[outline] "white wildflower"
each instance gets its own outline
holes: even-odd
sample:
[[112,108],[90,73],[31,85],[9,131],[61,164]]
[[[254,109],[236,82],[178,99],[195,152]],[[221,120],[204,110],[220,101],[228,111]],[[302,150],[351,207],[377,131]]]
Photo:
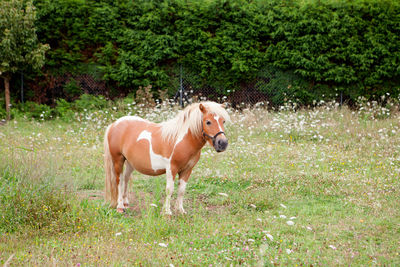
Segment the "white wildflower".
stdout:
[[268,234],[265,235],[271,240],[269,241],[273,241],[273,239],[274,239],[272,235],[268,233]]

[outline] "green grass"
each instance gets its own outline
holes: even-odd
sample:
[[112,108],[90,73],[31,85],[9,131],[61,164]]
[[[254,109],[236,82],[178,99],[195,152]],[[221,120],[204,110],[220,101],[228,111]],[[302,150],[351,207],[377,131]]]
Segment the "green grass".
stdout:
[[[130,185],[131,208],[122,215],[107,207],[102,198],[104,180],[102,154],[102,139],[105,126],[114,119],[119,110],[79,116],[82,120],[69,123],[58,120],[39,122],[19,118],[0,128],[0,265],[8,260],[12,266],[83,265],[93,266],[102,265],[124,266],[139,265],[237,265],[241,264],[266,266],[275,265],[400,265],[400,214],[399,210],[400,172],[400,115],[396,111],[383,119],[374,119],[373,115],[327,105],[311,110],[271,112],[261,109],[252,109],[241,112],[231,111],[233,123],[226,128],[230,141],[228,151],[216,154],[211,147],[205,147],[189,181],[184,206],[188,214],[165,217],[161,213],[165,193],[165,176],[149,177],[135,173]],[[174,114],[165,109],[140,113],[145,117],[158,122]]]

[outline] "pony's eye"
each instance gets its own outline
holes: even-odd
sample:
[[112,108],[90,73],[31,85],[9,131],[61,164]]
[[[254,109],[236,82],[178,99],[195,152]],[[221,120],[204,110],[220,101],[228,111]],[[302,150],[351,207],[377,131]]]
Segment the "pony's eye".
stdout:
[[207,126],[208,125],[211,125],[211,121],[206,121]]
[[225,124],[225,120],[224,119],[223,124]]

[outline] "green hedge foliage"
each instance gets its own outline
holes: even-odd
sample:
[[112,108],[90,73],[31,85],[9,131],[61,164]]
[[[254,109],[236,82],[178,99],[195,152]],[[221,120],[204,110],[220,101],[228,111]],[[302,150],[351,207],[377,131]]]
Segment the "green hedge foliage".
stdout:
[[[41,42],[50,43],[46,68],[54,72],[79,72],[82,65],[94,62],[100,68],[104,79],[115,86],[135,90],[140,86],[152,85],[155,91],[169,87],[171,70],[178,64],[182,64],[197,74],[200,80],[213,86],[223,93],[240,88],[241,84],[253,81],[263,71],[270,69],[289,74],[286,80],[296,78],[295,88],[301,88],[293,94],[304,98],[306,103],[321,91],[342,92],[349,97],[378,95],[388,92],[398,95],[400,82],[400,2],[396,0],[328,0],[324,1],[310,0],[208,0],[137,0],[133,1],[89,0],[34,0],[38,13],[38,34]],[[273,85],[265,90],[273,90]]]

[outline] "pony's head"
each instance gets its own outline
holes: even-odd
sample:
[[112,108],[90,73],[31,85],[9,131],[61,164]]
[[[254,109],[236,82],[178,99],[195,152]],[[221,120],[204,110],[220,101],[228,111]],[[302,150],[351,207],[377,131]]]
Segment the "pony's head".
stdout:
[[219,152],[226,150],[228,143],[227,137],[224,132],[224,121],[231,121],[229,116],[223,105],[213,102],[202,102],[200,103],[195,103],[188,106],[174,118],[166,122],[162,123],[161,133],[164,140],[169,140],[173,142],[181,138],[190,130],[191,133],[198,138],[203,138]]
[[205,102],[199,104],[199,108],[202,114],[201,125],[203,135],[206,141],[215,148],[216,151],[219,152],[225,151],[228,145],[228,140],[225,134],[224,124],[226,120],[229,120],[230,118],[223,105],[218,104],[214,102]]

